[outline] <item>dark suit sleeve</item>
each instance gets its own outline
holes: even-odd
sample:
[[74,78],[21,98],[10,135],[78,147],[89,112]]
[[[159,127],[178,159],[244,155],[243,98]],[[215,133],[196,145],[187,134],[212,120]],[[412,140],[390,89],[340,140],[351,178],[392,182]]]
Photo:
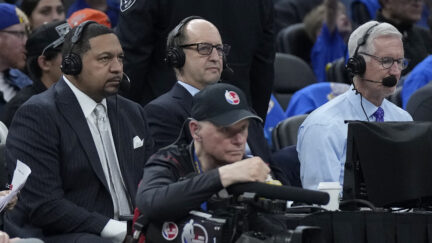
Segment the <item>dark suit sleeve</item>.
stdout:
[[[26,104],[17,111],[14,120],[10,128],[6,146],[7,152],[6,156],[9,173],[12,174],[18,160],[22,161],[30,167],[32,172],[20,194],[20,202],[28,209],[30,222],[34,225],[41,228],[46,232],[85,232],[99,234],[110,219],[97,213],[91,212],[73,203],[65,197],[62,185],[62,163],[61,159],[62,153],[60,146],[61,134],[58,125],[58,116],[49,113],[47,106],[43,107],[33,104]],[[86,201],[86,195],[82,195],[81,201]],[[69,144],[70,148],[80,145],[77,144]]]
[[[176,141],[179,136],[184,121],[183,117],[176,115],[177,111],[173,111],[173,109],[167,109],[164,105],[149,103],[144,108],[149,129],[155,143],[155,152],[161,148],[169,145]],[[189,130],[184,128],[179,141],[181,145],[182,144],[187,144],[192,140],[187,141],[188,134],[184,134]]]
[[251,88],[252,106],[259,116],[264,120],[265,120],[268,108],[269,101],[272,90],[274,78],[274,67],[273,67],[275,55],[274,36],[274,20],[273,1],[268,0],[262,1],[261,12],[262,26],[263,30],[258,47],[254,55],[253,61],[251,65],[250,72],[251,83],[250,88]]
[[138,0],[126,11],[121,13],[116,31],[122,45],[125,55],[124,72],[127,73],[131,81],[131,86],[129,90],[129,98],[139,103],[143,97],[143,90],[148,88],[144,86],[148,82],[147,75],[150,64],[151,58],[154,48],[155,39],[157,35],[154,31],[154,22],[153,15],[156,11],[157,3],[159,1],[147,0]]
[[185,216],[190,210],[199,208],[201,203],[209,199],[215,193],[223,188],[219,177],[219,173],[217,169],[202,173],[190,178],[184,180],[178,181],[179,177],[178,168],[165,161],[173,156],[163,156],[155,156],[150,159],[144,170],[143,178],[138,189],[136,201],[140,212],[152,221],[175,220]]

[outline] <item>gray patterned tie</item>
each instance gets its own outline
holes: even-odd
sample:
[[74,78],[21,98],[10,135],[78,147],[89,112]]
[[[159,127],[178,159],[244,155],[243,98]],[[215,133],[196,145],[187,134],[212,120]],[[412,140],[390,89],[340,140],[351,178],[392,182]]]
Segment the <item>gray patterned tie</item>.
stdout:
[[94,110],[96,117],[97,121],[96,123],[102,143],[104,151],[110,177],[107,182],[111,184],[111,186],[114,190],[114,195],[112,195],[114,202],[114,206],[118,205],[120,215],[131,215],[131,209],[123,181],[121,175],[119,166],[118,166],[114,151],[113,143],[111,142],[111,138],[108,129],[108,119],[106,113],[105,108],[102,104],[98,104]]

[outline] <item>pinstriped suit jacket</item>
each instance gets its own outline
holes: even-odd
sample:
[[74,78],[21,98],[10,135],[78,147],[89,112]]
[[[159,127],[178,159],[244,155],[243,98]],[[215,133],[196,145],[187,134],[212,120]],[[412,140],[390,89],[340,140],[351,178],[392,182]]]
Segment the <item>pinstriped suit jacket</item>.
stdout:
[[[89,127],[79,104],[74,94],[65,81],[61,80],[47,91],[33,97],[22,106],[17,112],[10,128],[6,148],[6,156],[9,173],[13,173],[17,158],[30,166],[32,173],[22,191],[18,204],[15,209],[7,214],[5,226],[12,235],[28,236],[34,233],[24,233],[23,228],[39,229],[31,232],[42,231],[45,236],[69,232],[83,232],[99,234],[109,219],[113,217],[113,205],[104,174]],[[137,186],[142,175],[145,162],[153,150],[153,143],[147,128],[145,115],[141,106],[120,96],[116,95],[107,98],[108,113],[121,171],[130,197],[134,203]],[[144,146],[134,149],[132,141],[135,135],[144,140]],[[19,232],[10,232],[20,228]]]

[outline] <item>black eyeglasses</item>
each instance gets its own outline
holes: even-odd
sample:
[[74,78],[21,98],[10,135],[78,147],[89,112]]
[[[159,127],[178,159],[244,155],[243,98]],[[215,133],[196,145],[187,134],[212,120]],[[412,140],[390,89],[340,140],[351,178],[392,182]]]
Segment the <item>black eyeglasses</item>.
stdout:
[[380,57],[376,56],[366,53],[361,52],[358,54],[362,54],[373,58],[377,61],[380,62],[383,67],[383,68],[387,69],[391,68],[394,63],[396,62],[399,69],[399,70],[403,70],[407,68],[409,63],[409,60],[404,58],[396,59],[395,59],[391,57]]
[[28,33],[25,31],[20,31],[4,30],[0,30],[0,32],[2,32],[14,35],[19,38],[21,39],[25,39],[23,38],[28,36]]
[[181,45],[178,47],[185,48],[195,46],[198,53],[202,55],[210,55],[212,52],[213,48],[215,48],[219,56],[223,56],[223,55],[227,56],[229,53],[230,49],[230,45],[226,44],[220,44],[214,45],[210,43],[192,43],[194,44],[189,44]]

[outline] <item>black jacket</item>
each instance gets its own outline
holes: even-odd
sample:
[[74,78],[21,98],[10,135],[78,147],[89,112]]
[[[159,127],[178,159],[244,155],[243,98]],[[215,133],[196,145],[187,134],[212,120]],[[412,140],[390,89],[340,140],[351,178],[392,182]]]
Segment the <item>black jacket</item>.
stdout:
[[[136,204],[141,213],[147,217],[152,223],[153,221],[162,222],[168,220],[177,220],[187,215],[188,212],[193,209],[199,209],[201,203],[205,202],[214,194],[223,189],[220,179],[218,169],[213,169],[209,171],[198,174],[197,170],[194,166],[193,154],[192,150],[194,146],[180,145],[172,145],[160,150],[149,159],[144,169],[144,174],[136,195]],[[192,176],[193,172],[197,174]]]
[[[177,220],[187,215],[190,210],[199,209],[201,204],[206,201],[213,195],[223,189],[220,179],[218,169],[214,169],[198,174],[198,170],[194,164],[193,153],[193,145],[181,145],[174,145],[161,149],[148,160],[144,169],[144,173],[136,195],[136,204],[141,213],[151,222],[162,222],[168,220]],[[270,165],[273,175],[285,185],[286,180],[281,179],[281,171]]]

